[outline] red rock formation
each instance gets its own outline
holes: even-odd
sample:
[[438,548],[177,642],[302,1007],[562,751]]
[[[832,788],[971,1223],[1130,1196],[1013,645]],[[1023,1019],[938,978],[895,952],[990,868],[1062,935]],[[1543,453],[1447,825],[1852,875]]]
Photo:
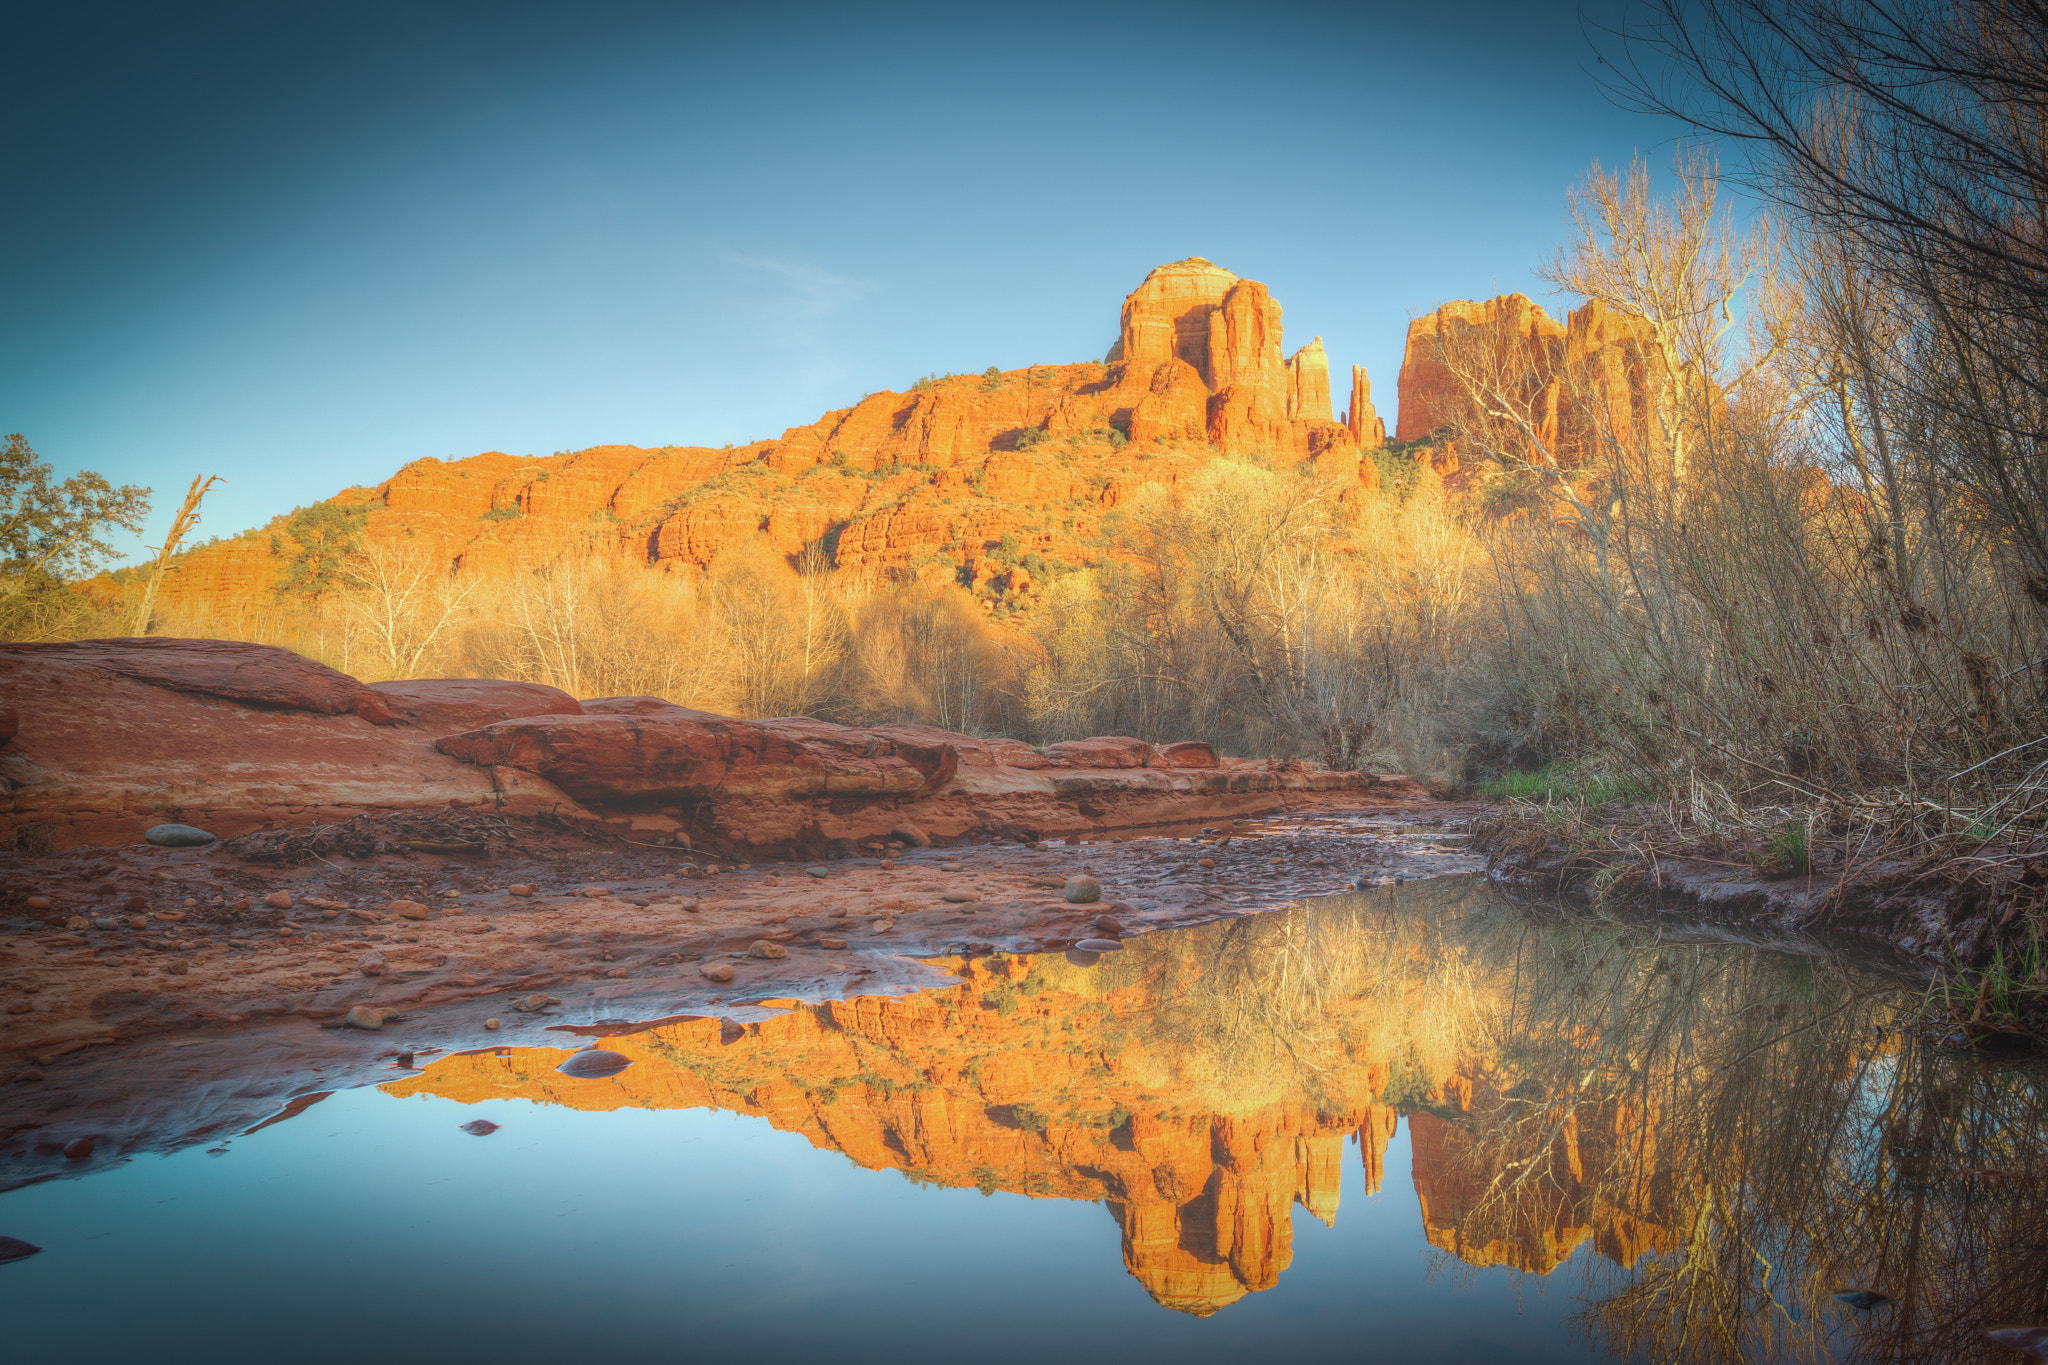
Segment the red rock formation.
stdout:
[[[1512,294],[1486,301],[1450,303],[1411,323],[1400,381],[1400,414],[1396,437],[1405,442],[1432,436],[1452,425],[1467,399],[1435,354],[1438,338],[1458,337],[1484,355],[1517,391],[1535,434],[1528,457],[1535,461],[1560,460],[1568,467],[1580,467],[1606,449],[1636,450],[1641,444],[1649,414],[1639,408],[1653,366],[1659,365],[1647,324],[1592,301],[1572,312],[1562,326],[1524,295]],[[1455,477],[1462,467],[1454,442],[1445,442],[1429,453],[1437,473]]]
[[404,723],[438,737],[514,717],[554,714],[577,715],[583,711],[577,700],[558,689],[539,684],[480,679],[433,679],[375,683],[368,685],[392,716],[390,723]]
[[1332,422],[1332,405],[1327,356],[1319,336],[1286,361],[1289,382],[1288,415],[1290,421],[1324,423]]
[[[1289,464],[1303,459],[1375,487],[1378,467],[1355,457],[1385,440],[1363,369],[1355,369],[1345,423],[1332,421],[1327,358],[1318,339],[1283,359],[1281,309],[1263,286],[1197,257],[1155,268],[1123,302],[1119,339],[1106,361],[929,379],[907,392],[879,392],[774,439],[729,448],[604,446],[541,458],[492,452],[461,461],[416,460],[376,487],[347,489],[330,501],[362,511],[367,541],[413,547],[469,576],[506,577],[568,556],[694,573],[757,536],[786,556],[830,539],[840,565],[902,576],[935,556],[973,571],[1008,536],[1026,549],[1071,562],[1094,562],[1103,518],[1147,487],[1178,484],[1219,454],[1257,454]],[[1601,372],[1604,390],[1620,402],[1640,361],[1619,338],[1622,322],[1580,310],[1572,338],[1519,295],[1487,304],[1450,304],[1411,327],[1398,435],[1409,441],[1441,426],[1449,396],[1420,339],[1450,324],[1507,327],[1551,363],[1549,347]],[[292,608],[275,594],[297,549],[286,518],[269,528],[189,552],[178,561],[158,597],[165,613],[223,633],[248,633],[252,618]],[[994,573],[973,575],[984,595],[1028,606],[1032,595]],[[94,590],[121,599],[131,587],[101,578]]]
[[[1187,767],[1143,773],[1151,747],[1118,737],[1080,742],[1058,757],[1043,757],[1014,740],[981,740],[917,725],[852,728],[799,717],[745,722],[638,697],[578,702],[553,688],[482,680],[435,680],[370,687],[278,648],[232,642],[155,639],[0,645],[0,712],[19,716],[0,793],[0,846],[59,848],[136,841],[150,825],[181,820],[227,838],[261,828],[329,821],[364,810],[487,804],[525,814],[551,808],[567,819],[631,830],[650,819],[726,845],[787,848],[886,835],[904,802],[919,802],[919,823],[948,838],[974,829],[1141,825],[1272,807],[1274,792],[1352,789],[1371,784],[1364,774]],[[1069,801],[1092,798],[1099,813],[1077,818]],[[449,734],[446,728],[476,718],[489,722]]]
[[1384,421],[1377,415],[1370,398],[1370,383],[1365,366],[1353,365],[1350,403],[1345,415],[1345,425],[1362,451],[1378,450],[1386,444],[1386,430]]

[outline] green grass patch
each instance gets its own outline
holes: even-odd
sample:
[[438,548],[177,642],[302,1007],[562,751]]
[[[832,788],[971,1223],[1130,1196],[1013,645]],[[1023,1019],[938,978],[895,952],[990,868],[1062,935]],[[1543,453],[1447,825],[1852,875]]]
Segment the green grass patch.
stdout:
[[1533,772],[1508,772],[1499,778],[1478,784],[1480,794],[1493,799],[1595,805],[1627,799],[1638,794],[1635,784],[1619,779],[1586,777],[1561,768],[1547,768]]

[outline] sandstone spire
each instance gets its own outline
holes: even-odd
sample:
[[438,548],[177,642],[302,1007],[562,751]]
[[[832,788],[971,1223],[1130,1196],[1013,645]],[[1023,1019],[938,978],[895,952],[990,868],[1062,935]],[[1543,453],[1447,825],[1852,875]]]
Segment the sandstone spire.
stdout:
[[1386,441],[1385,423],[1376,413],[1370,398],[1370,383],[1365,366],[1354,365],[1352,369],[1352,385],[1350,403],[1345,415],[1345,423],[1362,450],[1371,450],[1383,447]]

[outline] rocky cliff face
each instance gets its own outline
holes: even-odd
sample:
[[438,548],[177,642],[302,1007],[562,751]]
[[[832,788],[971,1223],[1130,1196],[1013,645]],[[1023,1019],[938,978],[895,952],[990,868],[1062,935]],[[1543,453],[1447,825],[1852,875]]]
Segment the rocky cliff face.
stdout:
[[[1651,365],[1656,363],[1647,325],[1595,301],[1573,311],[1562,325],[1524,295],[1510,294],[1481,302],[1453,301],[1410,324],[1400,377],[1397,441],[1411,442],[1438,435],[1453,424],[1466,399],[1441,360],[1440,341],[1474,350],[1511,381],[1537,435],[1531,459],[1556,459],[1573,468],[1590,458],[1600,441],[1635,448],[1648,415],[1640,407]],[[1466,461],[1454,442],[1444,441],[1426,453],[1436,472],[1458,484]],[[1354,411],[1363,398],[1354,383]]]
[[[1087,562],[1104,518],[1146,485],[1174,485],[1222,454],[1256,454],[1289,464],[1309,459],[1373,485],[1377,471],[1355,457],[1377,428],[1333,422],[1327,360],[1319,338],[1283,359],[1281,309],[1263,286],[1197,257],[1156,268],[1123,302],[1119,339],[1107,360],[930,380],[906,392],[879,392],[774,439],[731,448],[603,446],[540,458],[492,452],[459,461],[417,460],[378,486],[347,489],[330,502],[362,511],[367,541],[406,546],[463,574],[500,577],[569,556],[602,558],[669,571],[701,571],[723,551],[759,535],[785,555],[827,544],[840,565],[900,575],[924,565],[966,569],[991,598],[1024,598],[994,556],[1007,536],[1025,554]],[[166,581],[158,601],[224,633],[278,607],[277,588],[297,547],[282,524],[186,554]],[[123,586],[102,578],[100,591],[118,597]]]

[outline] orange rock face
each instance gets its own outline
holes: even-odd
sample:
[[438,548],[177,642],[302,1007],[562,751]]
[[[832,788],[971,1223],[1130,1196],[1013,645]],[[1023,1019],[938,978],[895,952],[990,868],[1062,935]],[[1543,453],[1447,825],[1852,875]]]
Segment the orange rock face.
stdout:
[[[1467,399],[1437,357],[1437,340],[1454,337],[1476,342],[1513,381],[1537,437],[1529,458],[1540,461],[1554,458],[1576,468],[1593,456],[1595,442],[1615,442],[1633,449],[1650,414],[1638,409],[1650,367],[1656,363],[1646,323],[1615,312],[1595,300],[1572,312],[1563,326],[1524,295],[1510,294],[1482,302],[1453,302],[1411,323],[1400,379],[1400,412],[1396,438],[1405,442],[1436,435],[1452,425]],[[1432,451],[1436,472],[1458,481],[1462,461],[1453,442]]]

